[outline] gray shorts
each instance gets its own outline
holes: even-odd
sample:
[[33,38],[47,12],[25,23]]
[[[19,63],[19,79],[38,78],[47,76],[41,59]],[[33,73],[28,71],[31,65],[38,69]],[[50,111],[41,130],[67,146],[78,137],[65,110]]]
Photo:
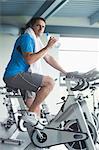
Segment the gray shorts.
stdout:
[[26,91],[26,90],[35,92],[41,87],[42,83],[43,75],[38,74],[29,72],[23,72],[25,73],[21,73],[15,76],[10,78],[4,79],[4,81],[8,87],[19,89],[24,90],[22,91]]

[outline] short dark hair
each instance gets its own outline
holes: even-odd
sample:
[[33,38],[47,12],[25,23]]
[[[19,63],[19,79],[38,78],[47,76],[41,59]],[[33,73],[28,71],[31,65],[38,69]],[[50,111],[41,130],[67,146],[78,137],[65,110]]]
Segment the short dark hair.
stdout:
[[37,20],[41,20],[45,22],[46,25],[46,22],[44,18],[40,17],[34,17],[24,26],[26,27],[23,27],[20,29],[20,33],[23,34],[27,28],[31,27],[32,28],[34,24],[35,24]]

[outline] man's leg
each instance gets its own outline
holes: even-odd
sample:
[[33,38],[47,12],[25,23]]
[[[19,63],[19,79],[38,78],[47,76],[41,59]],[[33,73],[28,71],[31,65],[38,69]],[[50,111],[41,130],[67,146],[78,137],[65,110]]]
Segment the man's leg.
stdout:
[[[35,98],[35,95],[34,97],[31,91],[30,94],[31,93],[31,97],[29,93],[29,95],[28,94],[26,91],[26,95],[27,95],[24,101],[25,101],[25,104],[28,108],[28,110],[31,106]],[[36,111],[35,111],[38,116],[40,116],[41,110],[39,105],[36,109]],[[28,90],[28,92],[29,92],[29,91]]]
[[[28,111],[28,116],[27,121],[32,122],[37,128],[42,129],[44,128],[42,124],[39,122],[38,123],[38,119],[35,118],[39,118],[35,116],[35,114],[40,117],[40,104],[42,103],[52,90],[54,86],[54,80],[51,78],[47,76],[43,76],[41,87],[39,89],[36,93],[36,95],[34,99],[33,97],[28,99],[27,100],[27,106],[30,107]],[[35,119],[33,119],[33,114],[34,116]],[[26,120],[26,116],[25,115],[25,119],[23,118],[25,120]]]
[[53,89],[54,85],[54,81],[51,77],[47,76],[44,76],[42,82],[41,88],[37,91],[36,96],[32,104],[29,109],[29,111],[34,112],[36,112],[37,113],[39,109],[40,105],[45,99]]
[[29,109],[28,113],[24,114],[23,119],[24,120],[29,123],[29,122],[34,126],[40,129],[43,129],[43,125],[42,125],[39,123],[35,113],[37,112],[40,105],[52,90],[54,86],[54,80],[48,76],[43,76],[38,74],[34,74],[27,72],[25,73],[19,74],[16,76],[12,78],[6,80],[6,83],[9,87],[16,88],[23,90],[33,91],[36,92],[36,96],[30,108]]

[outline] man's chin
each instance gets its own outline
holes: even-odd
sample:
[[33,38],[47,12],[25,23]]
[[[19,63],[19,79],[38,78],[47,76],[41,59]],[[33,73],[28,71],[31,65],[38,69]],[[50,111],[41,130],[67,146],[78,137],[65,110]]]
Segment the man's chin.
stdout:
[[39,36],[42,36],[43,34],[44,33],[39,33]]

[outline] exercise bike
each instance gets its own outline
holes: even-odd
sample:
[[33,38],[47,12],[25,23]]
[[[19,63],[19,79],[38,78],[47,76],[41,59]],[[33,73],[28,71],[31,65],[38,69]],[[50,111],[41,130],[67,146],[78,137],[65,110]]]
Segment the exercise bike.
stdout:
[[[42,149],[45,148],[49,148],[53,146],[63,144],[70,150],[96,150],[95,145],[97,137],[97,130],[94,124],[93,118],[92,117],[86,105],[84,97],[78,94],[77,98],[74,94],[75,91],[82,91],[88,88],[89,82],[88,77],[89,79],[89,75],[91,79],[96,80],[95,75],[99,73],[92,70],[85,74],[79,76],[75,76],[72,78],[63,77],[66,82],[66,84],[68,95],[66,98],[63,98],[63,103],[57,115],[55,116],[49,113],[49,109],[45,103],[42,104],[42,115],[45,120],[46,120],[46,124],[44,124],[44,129],[41,130],[36,128],[35,126],[31,126],[28,122],[24,122],[20,119],[18,126],[22,125],[24,126],[20,128],[25,130],[22,131],[27,131],[30,137],[31,143],[33,147]],[[23,100],[20,100],[20,108],[21,108],[19,112],[20,112],[22,116],[27,111],[23,102]],[[73,88],[72,85],[72,80],[75,84]],[[10,100],[13,96],[14,95],[9,95]]]
[[97,130],[99,130],[99,103],[97,100],[96,102],[95,96],[95,92],[99,86],[99,82],[95,82],[90,85],[91,94],[93,102],[93,113],[92,113],[96,127],[97,127]]
[[[66,82],[66,86],[68,91],[68,95],[66,99],[64,101],[63,105],[62,105],[60,110],[57,115],[51,118],[51,116],[49,113],[47,106],[44,103],[43,107],[46,118],[48,122],[48,124],[44,126],[44,129],[42,130],[36,129],[35,127],[31,127],[28,123],[24,123],[27,128],[30,138],[32,142],[35,147],[42,148],[46,148],[57,145],[63,144],[70,150],[96,150],[95,146],[97,139],[97,130],[95,125],[91,114],[88,109],[87,105],[82,95],[82,98],[81,96],[75,97],[74,92],[75,91],[81,91],[86,89],[89,85],[89,81],[95,80],[96,80],[96,74],[98,74],[99,75],[99,73],[93,70],[91,70],[85,74],[74,76],[73,78],[69,78],[65,77],[64,79]],[[77,82],[77,86],[76,84],[75,87],[72,88],[72,81]],[[99,76],[98,77],[99,80]],[[90,80],[89,79],[90,76]]]
[[[25,110],[26,111],[25,105],[22,104],[24,104],[22,98],[22,96],[20,95],[18,90],[9,89],[8,87],[0,87],[0,93],[2,96],[3,100],[3,104],[6,108],[8,116],[7,117],[3,122],[0,122],[1,128],[4,132],[5,131],[3,136],[1,138],[0,136],[0,141],[3,143],[16,144],[21,145],[23,142],[23,140],[17,138],[20,132],[24,132],[28,130],[23,126],[21,118],[22,116],[22,110]],[[19,102],[20,104],[20,105],[18,104]],[[17,104],[19,105],[16,105]]]

